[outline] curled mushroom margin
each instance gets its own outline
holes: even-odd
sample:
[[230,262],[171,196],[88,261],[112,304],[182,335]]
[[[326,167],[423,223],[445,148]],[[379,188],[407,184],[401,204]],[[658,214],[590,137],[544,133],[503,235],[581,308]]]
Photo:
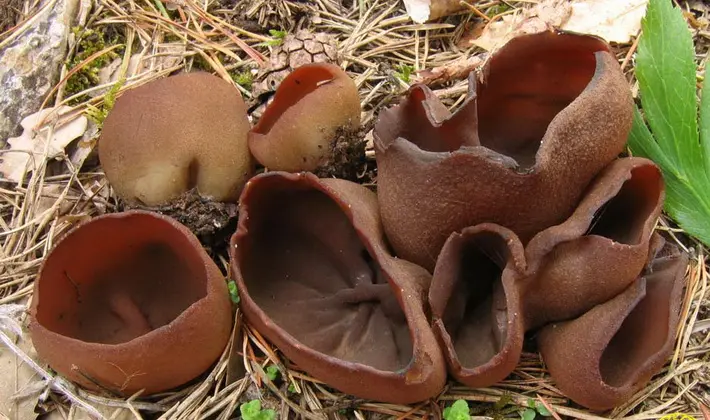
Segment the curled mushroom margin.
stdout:
[[436,266],[429,295],[435,333],[443,349],[451,374],[460,382],[471,387],[486,387],[503,380],[516,366],[522,352],[524,329],[519,289],[516,281],[525,270],[524,248],[516,235],[508,229],[494,224],[481,224],[452,234],[444,245]]
[[230,254],[232,273],[240,292],[242,309],[247,321],[303,370],[341,391],[358,397],[393,403],[413,403],[434,397],[443,389],[446,379],[445,362],[425,314],[424,308],[430,275],[426,270],[406,261],[393,257],[388,249],[380,222],[375,194],[359,184],[337,179],[320,179],[309,173],[268,172],[255,177],[248,182],[241,197],[238,229],[231,239]]
[[619,294],[638,278],[649,258],[650,241],[665,199],[665,186],[660,168],[651,161],[643,158],[630,157],[615,160],[594,179],[572,216],[563,223],[549,228],[541,232],[530,241],[525,250],[528,272],[526,278],[520,281],[526,325],[526,329],[535,329],[547,323],[572,319]]
[[473,72],[469,78],[469,97],[453,115],[426,85],[414,85],[399,105],[381,112],[373,132],[378,170],[378,194],[385,231],[398,256],[432,270],[442,246],[452,232],[482,223],[495,223],[512,229],[525,245],[534,235],[551,226],[561,223],[571,215],[590,181],[622,152],[632,125],[633,101],[626,79],[608,45],[598,38],[564,33],[545,32],[515,38],[491,56],[479,78]]
[[577,403],[594,410],[606,410],[620,405],[645,386],[648,382],[662,367],[672,352],[679,324],[685,274],[689,258],[674,245],[656,234],[652,243],[651,259],[644,273],[622,293],[611,300],[595,307],[575,320],[548,325],[542,329],[538,338],[541,353],[552,377],[561,391]]

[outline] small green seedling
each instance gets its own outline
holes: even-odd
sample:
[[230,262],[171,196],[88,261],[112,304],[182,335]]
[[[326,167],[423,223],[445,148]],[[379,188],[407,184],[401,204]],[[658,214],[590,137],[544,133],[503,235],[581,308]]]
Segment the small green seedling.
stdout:
[[397,71],[395,72],[395,76],[406,83],[409,83],[411,79],[411,75],[415,72],[413,66],[405,64],[402,64],[397,67]]
[[468,403],[464,400],[461,399],[454,402],[450,407],[446,407],[443,412],[443,416],[444,420],[470,420],[469,408]]
[[276,416],[276,412],[272,409],[262,410],[261,403],[259,400],[253,400],[249,402],[242,404],[240,407],[241,416],[243,420],[274,420]]
[[99,107],[89,104],[88,103],[86,113],[88,118],[89,118],[100,127],[114,106],[116,101],[117,95],[120,90],[125,83],[125,77],[123,79],[115,83],[103,98],[103,104]]
[[534,420],[538,414],[544,417],[549,417],[552,415],[549,411],[544,405],[540,403],[536,403],[533,399],[528,399],[527,404],[528,408],[521,412],[521,420]]
[[238,289],[236,284],[235,281],[230,279],[227,284],[231,299],[234,304],[239,304],[240,300]]
[[268,31],[270,35],[271,35],[272,39],[263,43],[263,45],[272,46],[277,46],[282,44],[288,32],[279,30],[272,29]]
[[280,373],[278,367],[274,365],[268,365],[265,371],[266,372],[266,376],[273,382],[274,381],[278,378]]
[[505,3],[501,3],[488,8],[488,9],[485,14],[489,17],[493,17],[501,14],[507,12],[513,8],[509,5]]
[[231,75],[234,82],[244,88],[245,90],[250,91],[252,87],[254,76],[250,70],[246,70],[246,71],[235,73]]

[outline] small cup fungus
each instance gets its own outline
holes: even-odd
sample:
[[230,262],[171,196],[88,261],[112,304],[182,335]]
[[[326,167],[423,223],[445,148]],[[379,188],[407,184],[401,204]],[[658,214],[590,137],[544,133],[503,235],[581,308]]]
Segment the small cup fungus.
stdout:
[[284,79],[279,86],[272,102],[249,134],[249,146],[255,159],[270,170],[291,172],[312,171],[327,163],[333,152],[333,147],[340,130],[344,136],[359,128],[361,108],[357,87],[347,74],[336,65],[323,63],[315,63],[302,66],[295,70]]
[[129,202],[152,206],[164,204],[195,187],[201,195],[217,201],[236,201],[245,182],[253,174],[253,159],[248,149],[247,136],[250,127],[245,104],[238,91],[225,81],[208,73],[198,72],[177,75],[153,81],[127,92],[119,97],[104,123],[99,143],[99,157],[107,177],[118,195]]
[[653,229],[662,206],[664,188],[659,168],[649,160],[638,158],[617,159],[597,177],[572,216],[562,224],[548,228],[535,236],[524,250],[521,240],[510,230],[494,224],[481,224],[452,233],[439,254],[429,294],[434,330],[444,350],[451,372],[460,382],[473,387],[491,386],[512,372],[519,360],[525,331],[554,322],[572,319],[614,298],[637,279],[647,263]]
[[131,395],[143,389],[143,395],[164,391],[188,382],[203,373],[217,360],[227,344],[231,331],[232,308],[224,277],[189,230],[168,217],[141,211],[130,211],[97,217],[69,232],[46,257],[35,284],[30,326],[32,340],[39,356],[58,372],[89,389],[109,391],[116,394]]
[[524,296],[524,310],[527,329],[535,328],[550,322],[571,319],[621,293],[639,276],[647,261],[651,237],[664,202],[664,184],[660,169],[651,161],[640,158],[623,158],[615,161],[602,171],[588,189],[573,215],[562,224],[546,229],[534,237],[526,247],[526,259],[528,263],[528,277],[519,282]]
[[648,266],[643,274],[622,293],[573,320],[549,325],[542,330],[538,339],[542,356],[558,388],[575,402],[596,410],[606,410],[620,405],[637,392],[660,370],[672,352],[679,324],[683,292],[683,281],[688,261],[686,256],[680,253],[677,247],[655,235]]
[[457,380],[471,387],[486,387],[502,380],[510,374],[518,363],[523,345],[524,326],[517,275],[526,269],[522,245],[514,233],[503,227],[492,224],[481,224],[452,234],[443,247],[437,263],[429,295],[433,319],[433,327],[448,362],[449,370]]

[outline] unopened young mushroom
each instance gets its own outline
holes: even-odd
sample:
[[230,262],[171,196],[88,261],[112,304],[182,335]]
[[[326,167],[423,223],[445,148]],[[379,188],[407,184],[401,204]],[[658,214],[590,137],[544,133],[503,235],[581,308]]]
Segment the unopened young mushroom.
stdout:
[[29,328],[34,346],[40,358],[61,374],[89,389],[128,396],[142,390],[144,395],[165,391],[183,384],[202,374],[220,357],[228,342],[232,325],[232,307],[224,276],[203,249],[197,239],[187,228],[168,217],[149,212],[135,210],[97,217],[73,230],[60,241],[44,260],[35,287]]
[[273,101],[267,108],[259,121],[249,134],[249,146],[255,159],[270,170],[293,172],[306,171],[313,171],[329,162],[338,137],[350,138],[360,125],[361,108],[357,87],[351,78],[335,64],[315,63],[299,67],[281,82],[275,94]]
[[165,204],[195,187],[200,195],[218,201],[236,201],[243,186],[253,172],[253,160],[248,149],[247,136],[250,127],[245,104],[238,91],[225,81],[208,73],[198,72],[169,77],[151,82],[127,92],[119,98],[104,123],[99,145],[99,157],[107,177],[119,196],[129,202],[152,206]]

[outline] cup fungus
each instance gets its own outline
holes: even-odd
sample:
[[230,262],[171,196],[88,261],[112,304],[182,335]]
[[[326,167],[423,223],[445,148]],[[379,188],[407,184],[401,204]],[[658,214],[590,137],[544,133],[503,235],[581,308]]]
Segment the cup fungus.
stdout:
[[651,161],[640,158],[626,158],[614,161],[595,179],[572,216],[562,224],[548,228],[533,238],[526,248],[512,231],[498,225],[483,223],[451,234],[438,257],[429,294],[434,330],[444,351],[450,371],[457,380],[471,387],[490,386],[506,377],[515,367],[520,357],[525,330],[537,328],[547,323],[572,319],[615,297],[637,279],[647,263],[654,226],[662,208],[664,187],[659,168]]
[[338,133],[346,135],[359,128],[361,108],[357,87],[347,74],[336,65],[323,63],[314,63],[301,66],[288,75],[280,84],[271,103],[249,134],[249,146],[253,155],[258,162],[271,170],[292,172],[305,171],[312,171],[329,162]]
[[500,226],[492,224],[481,224],[452,234],[443,247],[436,266],[429,295],[435,333],[443,349],[451,373],[459,382],[472,387],[483,387],[492,385],[504,379],[517,365],[522,351],[524,330],[517,280],[519,273],[526,271],[522,245],[513,232]]
[[231,241],[230,252],[232,272],[240,291],[242,309],[247,320],[302,369],[333,387],[357,397],[395,403],[408,403],[429,399],[442,390],[446,379],[445,363],[423,309],[431,274],[410,262],[392,257],[388,250],[380,223],[376,196],[364,187],[348,181],[336,179],[320,179],[309,173],[268,172],[255,177],[247,183],[240,199],[239,226]]
[[664,184],[660,170],[653,162],[640,158],[623,158],[613,162],[595,179],[572,216],[563,223],[545,230],[534,237],[526,247],[526,260],[528,264],[528,277],[520,282],[526,324],[526,328],[536,328],[549,322],[567,320],[578,316],[595,306],[608,300],[625,290],[641,273],[648,259],[649,243],[662,208],[664,199]]
[[129,202],[152,206],[165,204],[195,187],[201,195],[217,201],[236,201],[245,182],[253,173],[253,161],[248,146],[247,135],[250,127],[245,104],[238,91],[225,81],[208,73],[198,72],[177,75],[153,81],[127,92],[120,97],[104,122],[99,144],[99,157],[107,177],[118,195]]
[[680,316],[684,276],[688,257],[680,253],[676,246],[664,240],[659,236],[655,236],[649,264],[644,273],[622,293],[607,302],[600,304],[576,319],[547,326],[540,333],[538,339],[542,356],[558,388],[575,402],[595,410],[605,410],[618,406],[644,387],[654,374],[658,372],[672,352]]
[[30,332],[38,355],[56,371],[89,389],[106,391],[127,396],[143,390],[143,395],[164,391],[185,383],[205,372],[224,350],[230,336],[232,308],[224,277],[189,230],[172,219],[157,214],[134,210],[97,217],[69,232],[46,257],[35,284],[33,304],[31,310]]
[[432,270],[441,247],[451,233],[481,223],[495,223],[511,229],[525,243],[541,230],[560,223],[571,215],[588,183],[623,150],[632,122],[632,99],[630,90],[616,59],[605,42],[594,37],[563,33],[546,32],[516,37],[491,56],[482,71],[480,82],[471,74],[469,99],[452,115],[425,85],[414,85],[400,105],[381,113],[373,134],[378,166],[378,194],[384,228],[397,255]]

